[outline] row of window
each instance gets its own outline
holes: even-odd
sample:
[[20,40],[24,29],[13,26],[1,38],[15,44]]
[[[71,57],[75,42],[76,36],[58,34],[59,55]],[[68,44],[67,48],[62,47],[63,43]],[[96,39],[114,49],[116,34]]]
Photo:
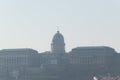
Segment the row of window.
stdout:
[[107,61],[105,61],[105,57],[103,56],[99,57],[89,56],[82,56],[78,57],[72,57],[70,58],[70,62],[73,64],[103,64]]
[[4,66],[15,65],[28,65],[30,62],[30,57],[28,56],[3,56],[1,57],[0,58],[0,66]]

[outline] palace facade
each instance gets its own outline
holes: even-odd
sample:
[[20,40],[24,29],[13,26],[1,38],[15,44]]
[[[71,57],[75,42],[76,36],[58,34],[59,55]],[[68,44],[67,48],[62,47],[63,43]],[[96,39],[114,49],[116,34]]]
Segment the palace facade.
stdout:
[[93,80],[92,77],[95,76],[102,76],[108,74],[108,73],[112,75],[113,76],[119,76],[120,74],[120,54],[116,52],[113,48],[106,46],[100,46],[78,47],[74,48],[69,52],[67,53],[65,50],[65,44],[63,35],[58,31],[57,31],[52,40],[51,47],[51,51],[49,51],[41,53],[35,50],[27,48],[21,49],[6,49],[0,50],[0,80],[68,80]]

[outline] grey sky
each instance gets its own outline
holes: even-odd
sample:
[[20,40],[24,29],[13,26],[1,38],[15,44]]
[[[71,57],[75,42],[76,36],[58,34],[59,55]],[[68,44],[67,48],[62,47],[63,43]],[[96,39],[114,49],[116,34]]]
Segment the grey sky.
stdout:
[[53,35],[56,33],[56,26],[59,26],[61,32],[64,36],[65,37],[66,47],[67,51],[69,51],[73,48],[79,46],[110,46],[116,49],[116,51],[120,52],[120,23],[120,0],[0,0],[0,49],[9,48],[32,48],[37,50],[41,52],[48,50],[50,50],[50,46]]

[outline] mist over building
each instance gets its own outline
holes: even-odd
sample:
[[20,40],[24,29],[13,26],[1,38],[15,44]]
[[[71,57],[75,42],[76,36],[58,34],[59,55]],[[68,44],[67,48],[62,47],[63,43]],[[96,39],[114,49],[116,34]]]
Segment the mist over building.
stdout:
[[108,73],[112,75],[113,76],[120,75],[119,66],[120,68],[120,54],[115,51],[116,50],[112,48],[107,46],[91,46],[79,47],[73,48],[70,52],[66,52],[65,49],[65,43],[63,35],[59,32],[61,31],[57,31],[57,32],[53,37],[52,41],[51,42],[51,51],[46,51],[42,53],[40,53],[37,51],[33,49],[26,48],[22,49],[6,49],[0,50],[0,80],[89,80],[87,79],[92,80],[92,77],[95,76],[100,76],[108,74]]

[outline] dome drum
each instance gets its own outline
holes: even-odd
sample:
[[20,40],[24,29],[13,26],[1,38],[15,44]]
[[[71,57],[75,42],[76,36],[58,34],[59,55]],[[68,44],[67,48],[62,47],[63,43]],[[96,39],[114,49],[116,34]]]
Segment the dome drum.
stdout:
[[64,38],[62,34],[58,31],[57,32],[54,36],[52,40],[51,47],[51,52],[53,53],[57,53],[55,54],[60,53],[65,53],[65,47]]

